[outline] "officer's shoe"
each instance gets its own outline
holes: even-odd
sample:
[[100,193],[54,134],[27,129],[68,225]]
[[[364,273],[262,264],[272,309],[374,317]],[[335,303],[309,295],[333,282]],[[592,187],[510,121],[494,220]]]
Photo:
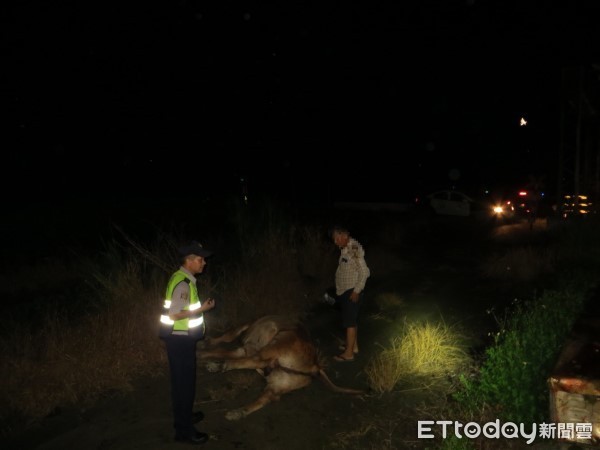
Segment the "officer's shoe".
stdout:
[[204,419],[204,415],[202,411],[197,411],[192,414],[192,422],[195,424],[203,420]]
[[200,432],[196,431],[196,432],[191,435],[192,436],[183,437],[175,435],[175,441],[183,443],[195,444],[197,445],[206,443],[209,439],[209,436],[205,433]]

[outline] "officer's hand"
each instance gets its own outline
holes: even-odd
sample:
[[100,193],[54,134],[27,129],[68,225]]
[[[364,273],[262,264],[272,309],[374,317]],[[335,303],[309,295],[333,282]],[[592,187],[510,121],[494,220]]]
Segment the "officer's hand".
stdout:
[[206,308],[205,310],[209,310],[214,308],[215,306],[215,300],[211,298],[209,298],[204,304]]

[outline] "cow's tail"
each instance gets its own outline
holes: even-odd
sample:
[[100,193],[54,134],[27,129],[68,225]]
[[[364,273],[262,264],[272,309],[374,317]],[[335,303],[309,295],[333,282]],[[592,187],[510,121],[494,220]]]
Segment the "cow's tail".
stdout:
[[319,378],[327,387],[336,392],[350,394],[364,394],[365,392],[361,390],[340,387],[334,384],[323,369],[319,369],[317,375]]

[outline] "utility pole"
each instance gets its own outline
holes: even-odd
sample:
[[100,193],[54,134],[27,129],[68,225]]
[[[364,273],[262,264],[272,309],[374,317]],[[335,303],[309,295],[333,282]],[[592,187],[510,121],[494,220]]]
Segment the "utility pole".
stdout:
[[557,178],[556,201],[557,213],[561,214],[564,193],[563,188],[565,143],[566,115],[565,111],[566,105],[566,92],[565,94],[566,78],[565,69],[562,67],[561,72],[560,93],[559,91],[560,105],[559,130],[558,169]]
[[574,188],[574,192],[573,192],[575,200],[578,201],[580,192],[580,183],[581,161],[581,140],[583,117],[584,81],[584,76],[585,74],[583,65],[579,69],[579,80],[578,87],[577,116],[575,142],[575,156],[574,179],[573,184]]
[[[598,112],[600,108],[600,65],[580,66],[562,69],[561,76],[560,112],[558,162],[557,199],[565,207],[563,213],[585,214],[590,211],[589,204],[593,205],[600,200],[600,118]],[[566,194],[570,196],[569,205],[563,202]]]

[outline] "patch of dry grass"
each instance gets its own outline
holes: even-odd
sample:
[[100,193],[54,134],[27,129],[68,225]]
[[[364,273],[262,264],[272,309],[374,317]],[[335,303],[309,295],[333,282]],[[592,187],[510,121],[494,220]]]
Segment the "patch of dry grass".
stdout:
[[[143,287],[141,266],[131,259],[123,262],[122,269],[106,276],[99,272],[95,274],[99,280],[104,280],[111,289],[102,289],[102,282],[99,287],[102,300],[76,298],[71,301],[80,303],[81,307],[76,315],[52,311],[47,312],[38,328],[20,323],[7,324],[8,331],[0,337],[0,349],[3,355],[0,372],[3,381],[0,391],[0,403],[3,414],[2,421],[15,413],[32,420],[46,416],[58,407],[73,404],[84,407],[107,391],[129,389],[134,378],[143,375],[153,376],[159,374],[166,363],[162,344],[158,338],[158,321],[161,292]],[[97,303],[102,303],[102,308],[97,308]]]
[[[109,314],[97,314],[81,319],[77,325],[70,325],[66,317],[48,315],[43,328],[35,331],[19,326],[13,334],[2,338],[0,344],[4,357],[0,372],[4,381],[0,394],[1,404],[7,408],[3,411],[17,411],[27,417],[35,418],[44,417],[59,406],[73,404],[84,405],[92,401],[103,392],[114,389],[128,389],[133,378],[140,375],[154,375],[160,372],[157,368],[164,358],[157,335],[152,332],[156,316],[148,313],[148,309],[140,301],[138,306],[124,307],[112,310]],[[18,347],[13,346],[15,342],[19,343]]]
[[391,339],[389,347],[385,348],[366,365],[365,370],[369,384],[374,391],[379,393],[390,392],[400,383],[411,385],[416,383],[424,387],[433,380],[447,376],[466,366],[470,359],[464,348],[463,339],[455,329],[444,323],[410,323],[406,322],[400,335]]
[[[274,232],[260,237],[243,251],[237,264],[228,266],[222,275],[220,293],[224,306],[215,310],[207,320],[214,320],[215,329],[222,330],[267,314],[283,314],[301,317],[316,303],[332,279],[335,269],[336,258],[334,245],[325,241],[323,234],[312,228],[293,228],[288,233]],[[311,282],[311,280],[326,280],[324,284],[318,281]]]

